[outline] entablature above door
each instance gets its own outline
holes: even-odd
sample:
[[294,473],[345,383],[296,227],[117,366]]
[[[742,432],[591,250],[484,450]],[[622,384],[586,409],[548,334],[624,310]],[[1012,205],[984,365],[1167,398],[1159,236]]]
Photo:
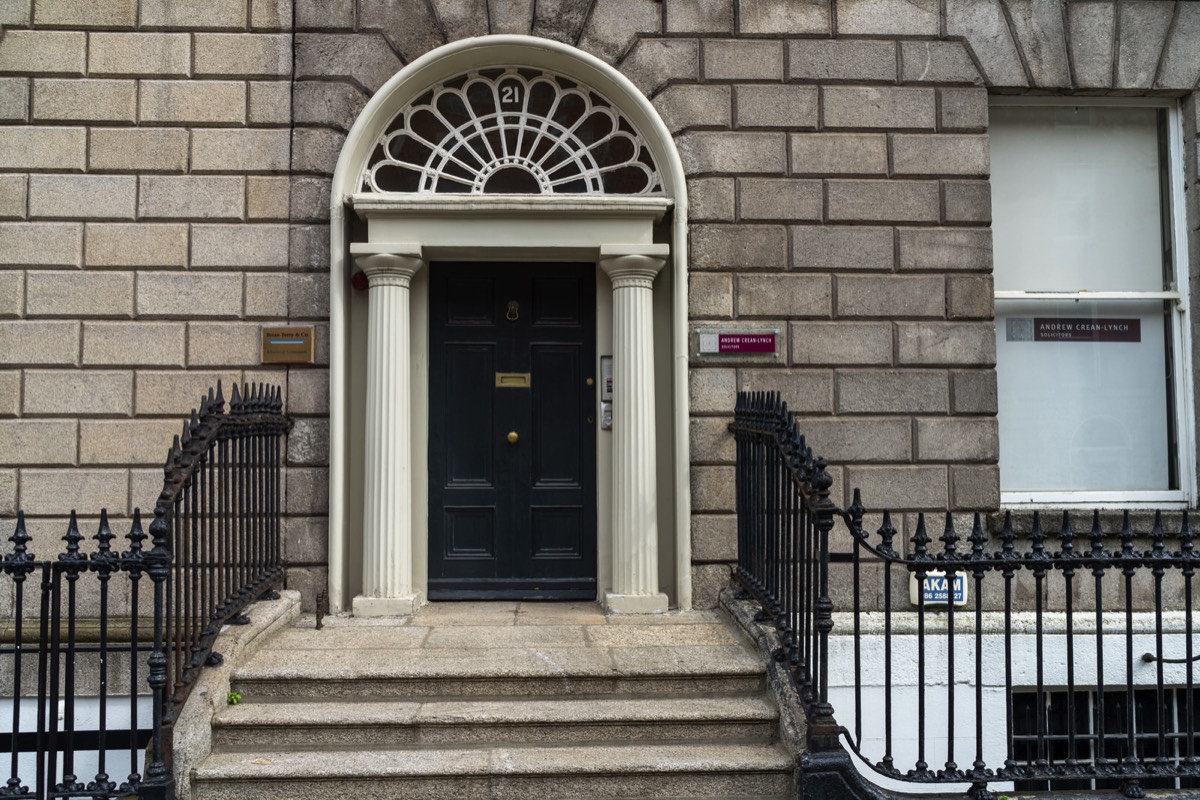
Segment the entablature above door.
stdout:
[[426,259],[486,258],[504,260],[547,257],[597,261],[602,244],[653,244],[655,228],[671,208],[673,200],[665,197],[629,197],[497,196],[439,196],[387,195],[375,194],[352,194],[348,200],[355,213],[367,221],[369,242],[418,242]]

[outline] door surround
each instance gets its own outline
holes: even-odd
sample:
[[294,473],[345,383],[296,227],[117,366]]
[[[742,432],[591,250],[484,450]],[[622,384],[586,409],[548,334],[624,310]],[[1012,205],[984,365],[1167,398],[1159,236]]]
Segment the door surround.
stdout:
[[[412,310],[402,335],[412,370],[394,390],[407,408],[408,441],[404,464],[409,509],[404,524],[410,570],[388,601],[355,603],[357,613],[404,614],[423,602],[423,568],[425,539],[424,467],[428,414],[422,371],[427,368],[426,314],[427,284],[420,268],[431,259],[544,260],[582,260],[611,265],[620,259],[645,258],[669,266],[653,290],[666,314],[670,358],[661,359],[657,370],[666,377],[670,414],[658,422],[668,437],[665,462],[673,491],[670,530],[662,532],[671,545],[673,584],[663,587],[672,606],[690,608],[691,592],[688,467],[686,201],[682,166],[667,128],[644,96],[623,76],[599,60],[568,45],[525,36],[493,36],[455,42],[425,55],[394,76],[368,103],[347,138],[334,175],[331,208],[329,601],[332,611],[347,610],[361,580],[354,554],[363,545],[353,505],[355,498],[352,434],[355,415],[362,415],[351,382],[351,337],[356,307],[361,316],[362,300],[354,297],[348,281],[356,262],[373,256],[398,257],[414,267],[402,286],[389,280],[387,291],[401,292]],[[655,157],[663,176],[663,196],[425,195],[357,192],[359,177],[379,135],[406,101],[435,83],[471,69],[512,65],[552,69],[599,91],[633,121]],[[610,598],[610,608],[619,611],[663,611],[668,599],[617,595]],[[601,581],[612,565],[611,554],[601,545]],[[355,225],[354,216],[366,221],[366,235]],[[670,210],[670,225],[656,228]]]

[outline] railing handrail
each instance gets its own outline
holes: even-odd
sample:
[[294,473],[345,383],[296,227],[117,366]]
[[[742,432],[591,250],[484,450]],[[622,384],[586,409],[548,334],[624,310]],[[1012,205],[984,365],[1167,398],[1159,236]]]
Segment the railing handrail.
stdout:
[[[974,797],[990,797],[987,785],[998,781],[1115,780],[1129,797],[1143,796],[1141,782],[1153,778],[1200,780],[1200,757],[1196,753],[1197,702],[1193,580],[1200,558],[1186,511],[1174,533],[1165,530],[1162,512],[1155,512],[1149,531],[1135,532],[1129,511],[1123,512],[1119,531],[1105,531],[1099,511],[1090,512],[1090,525],[1080,525],[1065,511],[1058,527],[1044,525],[1045,515],[1034,511],[1028,533],[1016,533],[1012,513],[1005,513],[1002,529],[989,536],[978,511],[961,530],[950,512],[936,539],[921,512],[903,554],[890,511],[882,511],[880,528],[872,535],[863,526],[868,512],[856,487],[850,506],[843,510],[830,501],[827,462],[815,456],[777,392],[739,393],[731,429],[737,445],[738,585],[756,599],[779,630],[784,656],[807,713],[809,752],[828,752],[843,745],[881,776],[905,782],[970,784]],[[852,609],[839,609],[835,622],[847,627],[842,653],[853,659],[853,722],[840,726],[829,702],[829,659],[835,616],[829,593],[829,533],[838,520],[846,526],[850,550],[839,554],[837,567],[851,573]],[[908,647],[898,636],[915,638],[916,680],[916,765],[907,771],[897,768],[893,757],[895,648]],[[884,647],[869,657],[882,662],[883,677],[872,673],[872,686],[883,686],[885,756],[878,762],[863,752],[863,638],[882,635]],[[984,652],[989,647],[1002,654],[1006,711],[1002,713],[1007,755],[1002,764],[984,757]],[[1136,734],[1135,693],[1152,690],[1161,709],[1169,692],[1187,691],[1177,703],[1184,731],[1168,734],[1161,719],[1156,733]],[[966,677],[976,703],[958,732],[974,727],[975,757],[969,769],[955,763],[956,678]],[[1036,695],[1036,732],[1020,735],[1037,752],[1024,763],[1014,749],[1014,686],[1028,685]],[[947,724],[944,769],[926,763],[926,694]],[[1097,709],[1087,732],[1078,729],[1076,692],[1088,690],[1075,661],[1094,657]],[[1066,687],[1067,732],[1053,734],[1044,705],[1059,683]],[[915,579],[915,606],[908,613],[894,608],[893,578]],[[1014,639],[1037,651],[1021,685],[1014,682]],[[926,600],[925,579],[941,572],[935,592],[963,583],[962,609],[948,596]],[[863,608],[864,564],[882,587],[882,608]],[[1163,604],[1169,576],[1176,572],[1183,587],[1183,609],[1172,613]],[[1049,645],[1066,647],[1065,667],[1048,678],[1042,650]],[[963,649],[974,676],[957,673],[955,639],[969,637]],[[1013,587],[1024,573],[1029,609],[1015,610]],[[1113,709],[1122,718],[1113,724],[1105,715],[1106,692],[1120,692]],[[1050,583],[1063,586],[1061,610],[1049,611]],[[1003,594],[984,599],[986,576],[1003,583]],[[934,642],[942,662],[927,666],[927,642]],[[1155,671],[1155,683],[1134,677],[1137,668]],[[1183,640],[1171,653],[1164,643],[1171,634]],[[1049,747],[1059,740],[1069,756],[1054,755]],[[1107,675],[1120,667],[1122,675],[1106,684]],[[974,602],[968,604],[966,587],[973,586]],[[1119,585],[1106,591],[1105,575]],[[1047,630],[1051,613],[1061,617]],[[1167,688],[1169,674],[1180,689]]]

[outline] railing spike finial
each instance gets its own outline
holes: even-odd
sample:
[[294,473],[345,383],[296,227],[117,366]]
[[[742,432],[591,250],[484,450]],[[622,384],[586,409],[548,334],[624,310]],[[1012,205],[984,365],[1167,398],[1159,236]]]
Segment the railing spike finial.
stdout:
[[129,533],[126,536],[130,543],[130,547],[128,555],[135,555],[141,553],[142,549],[142,543],[146,540],[147,536],[143,529],[141,515],[140,507],[135,507]]
[[216,386],[209,389],[209,408],[210,414],[219,416],[224,413],[224,399],[220,380],[218,380]]
[[98,552],[93,556],[94,558],[98,556],[102,558],[108,555],[111,550],[111,541],[116,538],[110,528],[108,516],[106,509],[102,509],[100,513],[100,518],[97,532],[93,539],[98,542]]
[[65,562],[73,562],[85,557],[80,554],[79,544],[83,541],[84,537],[79,533],[78,526],[76,509],[71,509],[67,531],[63,538],[66,543],[66,551],[59,556],[59,560]]
[[861,529],[861,524],[866,511],[861,500],[861,491],[859,487],[854,487],[852,494],[852,502],[847,511],[850,516],[854,526],[857,529]]
[[920,512],[918,516],[916,532],[911,541],[914,546],[914,551],[913,560],[916,561],[928,560],[928,546],[932,541],[927,532],[924,512]]
[[219,377],[216,384],[216,400],[222,405],[224,404],[223,385],[222,381]]
[[1151,538],[1151,550],[1148,555],[1152,558],[1159,559],[1166,557],[1165,546],[1165,533],[1162,524],[1162,514],[1161,510],[1156,510],[1153,525],[1150,536]]
[[1042,526],[1040,511],[1035,510],[1033,513],[1032,529],[1029,536],[1031,544],[1033,557],[1040,558],[1044,556],[1044,545],[1046,537]]
[[967,541],[971,544],[971,557],[976,560],[984,558],[984,545],[986,541],[986,536],[984,532],[982,521],[982,514],[977,511],[974,514],[972,529]]
[[897,531],[892,522],[890,509],[883,512],[882,523],[877,533],[880,539],[880,552],[887,556],[895,557],[897,555],[893,544]]
[[1000,559],[1011,560],[1017,558],[1014,552],[1015,538],[1012,521],[1012,512],[1010,510],[1005,512],[1004,521],[1000,536],[1001,542],[1001,551],[997,554]]
[[953,520],[953,516],[951,512],[947,511],[945,517],[945,525],[943,533],[938,539],[943,543],[943,555],[947,558],[954,559],[957,555],[957,545],[959,538],[955,530]]
[[1181,548],[1180,555],[1186,558],[1190,558],[1194,552],[1193,533],[1190,527],[1189,512],[1184,510],[1182,516],[1179,538],[1181,543]]
[[1061,553],[1064,557],[1071,558],[1074,554],[1074,541],[1075,535],[1072,529],[1069,510],[1064,510],[1063,514],[1061,527],[1058,535],[1061,545]]
[[1100,513],[1099,509],[1094,509],[1093,513],[1092,526],[1088,534],[1088,538],[1091,544],[1091,557],[1099,557],[1103,555],[1104,541],[1104,534],[1101,526]]
[[15,531],[7,540],[13,543],[13,551],[11,555],[5,557],[4,561],[24,561],[32,557],[28,554],[27,545],[33,539],[27,532],[24,510],[18,510]]
[[1135,535],[1132,526],[1130,512],[1126,509],[1123,513],[1122,524],[1122,529],[1120,533],[1121,545],[1121,558],[1134,558],[1133,540]]

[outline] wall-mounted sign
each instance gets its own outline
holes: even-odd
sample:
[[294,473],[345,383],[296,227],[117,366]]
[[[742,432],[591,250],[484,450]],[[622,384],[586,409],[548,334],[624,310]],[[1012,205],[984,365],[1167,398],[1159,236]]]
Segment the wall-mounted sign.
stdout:
[[262,332],[262,363],[305,364],[314,362],[314,329],[311,325],[302,327],[263,327]]
[[1141,320],[1134,318],[1008,318],[1006,332],[1007,341],[1064,342],[1110,342],[1135,343],[1141,341]]
[[768,356],[779,357],[780,333],[779,329],[757,330],[710,330],[696,330],[696,355],[701,357],[726,355],[735,356]]
[[[967,582],[965,573],[956,573],[951,580],[944,571],[930,571],[925,573],[920,591],[924,596],[925,607],[938,606],[964,606],[967,602]],[[922,598],[919,594],[917,575],[913,572],[910,576],[910,601],[913,606],[918,606]]]

